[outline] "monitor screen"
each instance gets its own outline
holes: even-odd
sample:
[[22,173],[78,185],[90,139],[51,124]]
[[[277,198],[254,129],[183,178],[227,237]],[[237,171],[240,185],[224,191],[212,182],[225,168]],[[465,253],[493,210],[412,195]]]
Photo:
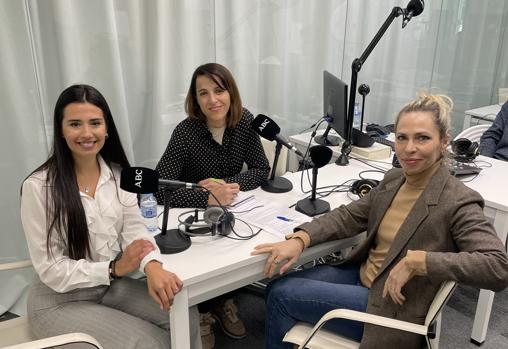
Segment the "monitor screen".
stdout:
[[343,139],[345,136],[345,132],[347,125],[347,93],[348,87],[346,83],[345,83],[335,76],[327,71],[323,71],[323,87],[324,115],[332,119],[329,124]]

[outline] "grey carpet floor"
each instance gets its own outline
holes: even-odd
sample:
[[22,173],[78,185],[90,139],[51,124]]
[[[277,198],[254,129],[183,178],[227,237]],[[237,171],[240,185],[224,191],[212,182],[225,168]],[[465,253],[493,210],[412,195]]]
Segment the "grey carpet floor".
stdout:
[[[478,294],[478,290],[470,287],[459,286],[443,311],[443,319],[440,345],[441,349],[469,348],[474,349],[508,349],[508,290],[496,294],[490,319],[486,340],[481,347],[471,343],[470,338]],[[244,321],[248,331],[247,337],[241,340],[233,340],[223,334],[218,326],[215,327],[216,343],[215,349],[264,349],[264,324],[265,308],[263,296],[247,290],[242,290],[238,296],[237,303],[241,316]]]

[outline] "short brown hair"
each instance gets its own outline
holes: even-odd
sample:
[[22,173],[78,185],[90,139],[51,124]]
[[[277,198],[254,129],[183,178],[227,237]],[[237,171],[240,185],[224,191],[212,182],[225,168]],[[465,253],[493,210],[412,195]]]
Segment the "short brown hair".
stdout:
[[185,101],[185,110],[189,118],[196,119],[206,122],[206,117],[202,111],[198,103],[197,98],[196,81],[198,76],[204,75],[210,78],[219,86],[223,89],[228,91],[230,98],[230,107],[227,114],[227,127],[235,127],[241,118],[243,109],[240,95],[235,81],[230,71],[225,67],[217,63],[208,63],[198,67],[193,73],[190,86]]

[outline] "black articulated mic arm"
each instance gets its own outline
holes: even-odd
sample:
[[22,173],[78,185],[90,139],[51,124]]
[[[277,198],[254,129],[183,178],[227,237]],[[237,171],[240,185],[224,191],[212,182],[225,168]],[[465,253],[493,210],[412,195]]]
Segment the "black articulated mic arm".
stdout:
[[345,132],[345,140],[341,149],[341,154],[336,163],[343,166],[347,165],[349,162],[348,157],[351,151],[351,139],[352,135],[354,107],[356,95],[358,73],[361,69],[364,63],[377,44],[391,24],[394,19],[402,15],[403,19],[402,27],[404,28],[411,18],[417,16],[423,12],[424,6],[424,0],[411,0],[405,9],[398,7],[394,7],[389,15],[383,24],[367,47],[359,58],[354,59],[351,67],[352,71],[351,77],[347,118],[347,126]]

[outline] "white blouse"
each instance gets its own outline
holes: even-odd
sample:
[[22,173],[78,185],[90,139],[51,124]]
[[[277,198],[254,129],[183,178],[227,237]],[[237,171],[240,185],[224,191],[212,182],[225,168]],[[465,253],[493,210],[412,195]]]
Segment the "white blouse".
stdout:
[[145,265],[153,259],[161,262],[160,253],[153,237],[147,231],[138,207],[136,195],[125,191],[120,188],[120,168],[114,167],[113,172],[99,155],[100,175],[94,198],[80,192],[80,194],[86,217],[90,238],[91,256],[84,259],[76,260],[70,259],[64,243],[60,241],[55,231],[52,235],[51,244],[52,254],[48,253],[46,246],[47,233],[46,218],[46,171],[35,173],[28,178],[23,184],[21,202],[21,219],[33,265],[42,282],[57,292],[65,292],[78,288],[91,287],[101,285],[109,285],[109,262],[132,242],[139,239],[149,240],[157,248],[142,259],[139,270],[143,272]]

